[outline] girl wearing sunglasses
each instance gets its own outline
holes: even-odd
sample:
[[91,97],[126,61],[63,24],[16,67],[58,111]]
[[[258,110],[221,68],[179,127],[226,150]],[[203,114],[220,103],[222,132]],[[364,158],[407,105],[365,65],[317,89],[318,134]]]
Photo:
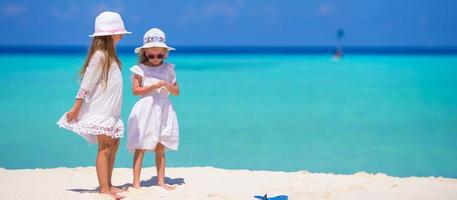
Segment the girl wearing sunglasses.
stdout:
[[138,64],[129,69],[133,72],[133,85],[132,89],[134,94],[141,97],[134,105],[130,114],[127,127],[128,133],[127,147],[130,152],[134,152],[133,167],[133,188],[140,188],[140,175],[142,167],[142,163],[145,151],[155,151],[155,161],[157,172],[157,185],[162,187],[167,190],[172,190],[176,187],[165,184],[165,150],[178,150],[179,138],[179,129],[176,114],[168,95],[171,94],[175,96],[179,96],[179,87],[177,82],[173,64],[164,61],[168,56],[168,51],[175,49],[168,47],[165,42],[165,35],[160,29],[154,28],[145,33],[143,42],[143,46],[136,48],[135,52],[138,56]]

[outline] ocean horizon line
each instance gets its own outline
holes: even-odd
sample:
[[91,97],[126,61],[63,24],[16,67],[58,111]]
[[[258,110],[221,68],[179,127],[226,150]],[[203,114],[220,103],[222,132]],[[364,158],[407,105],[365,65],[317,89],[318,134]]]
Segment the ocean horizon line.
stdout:
[[[337,47],[329,46],[176,46],[177,51],[174,51],[174,54],[291,54],[304,55],[321,54],[326,55],[333,54]],[[452,55],[457,54],[457,46],[346,46],[341,48],[344,54],[381,54],[416,55],[414,54],[423,55]],[[32,54],[85,54],[88,50],[88,46],[66,45],[51,45],[47,46],[29,45],[0,45],[0,54],[17,54],[21,53]],[[118,46],[117,49],[120,54],[134,53],[132,52],[136,46],[125,45],[123,46]]]

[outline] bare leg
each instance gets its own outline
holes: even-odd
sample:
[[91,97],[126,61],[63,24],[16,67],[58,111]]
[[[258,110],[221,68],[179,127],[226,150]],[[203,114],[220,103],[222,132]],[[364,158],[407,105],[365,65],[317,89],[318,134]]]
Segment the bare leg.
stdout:
[[117,194],[110,191],[109,168],[109,159],[112,146],[111,137],[104,135],[97,135],[98,147],[98,149],[96,161],[96,169],[99,185],[99,189],[100,193],[105,194],[111,195],[113,197],[117,199],[123,198],[122,196],[118,195]]
[[176,188],[173,186],[171,186],[165,183],[165,148],[162,144],[158,143],[155,149],[155,158],[157,174],[157,185],[167,190],[173,190]]
[[113,186],[111,181],[115,160],[116,154],[119,147],[119,139],[117,138],[115,139],[111,139],[112,146],[110,149],[109,164],[108,162],[109,166],[108,170],[109,174],[109,182],[110,190],[115,193],[123,192],[127,191],[114,187]]
[[133,187],[137,189],[141,187],[140,184],[140,175],[142,167],[143,158],[144,156],[145,150],[140,149],[136,149],[135,152],[133,162],[133,184],[132,182]]

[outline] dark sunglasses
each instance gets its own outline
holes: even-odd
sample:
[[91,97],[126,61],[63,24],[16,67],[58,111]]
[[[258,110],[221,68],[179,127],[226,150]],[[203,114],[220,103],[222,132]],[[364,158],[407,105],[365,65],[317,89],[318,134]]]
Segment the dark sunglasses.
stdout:
[[150,60],[153,59],[162,59],[166,56],[164,54],[160,54],[156,55],[150,54],[146,55],[148,54],[145,54],[145,57]]

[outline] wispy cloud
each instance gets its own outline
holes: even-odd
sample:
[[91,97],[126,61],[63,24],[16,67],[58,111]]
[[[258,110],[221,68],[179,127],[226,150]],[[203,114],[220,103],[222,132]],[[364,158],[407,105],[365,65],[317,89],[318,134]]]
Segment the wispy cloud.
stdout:
[[333,10],[333,6],[331,4],[325,3],[321,3],[320,5],[319,3],[317,10],[317,14],[320,16],[328,16],[332,14]]
[[240,14],[240,10],[243,4],[242,0],[233,1],[227,2],[229,1],[213,1],[203,5],[199,6],[191,5],[184,9],[184,12],[178,16],[177,21],[180,25],[193,23],[197,23],[206,22],[215,19],[222,19],[221,21],[225,23],[232,23]]
[[223,17],[227,22],[232,21],[236,16],[237,18],[238,14],[237,5],[233,5],[228,3],[224,1],[220,1],[216,2],[211,2],[207,4],[204,8],[203,12],[206,18]]
[[77,19],[80,14],[80,7],[74,4],[73,4],[63,8],[61,7],[50,6],[50,12],[56,19],[61,20],[70,20]]
[[19,16],[26,14],[28,10],[28,7],[24,5],[18,4],[7,4],[2,7],[2,13],[5,17],[6,16],[12,17]]

